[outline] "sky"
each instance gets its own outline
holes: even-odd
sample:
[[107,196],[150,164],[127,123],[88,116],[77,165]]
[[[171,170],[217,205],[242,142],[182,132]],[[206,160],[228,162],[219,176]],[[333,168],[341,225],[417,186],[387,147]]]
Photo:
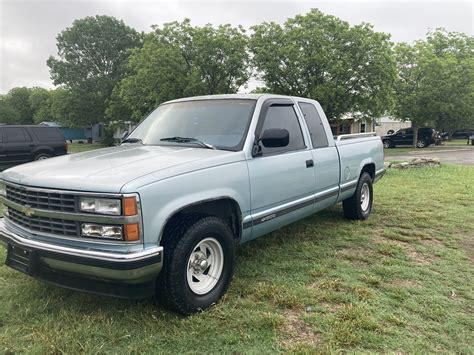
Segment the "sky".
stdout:
[[[282,23],[288,18],[299,14],[303,14],[312,8],[317,8],[325,13],[337,16],[353,25],[363,22],[371,23],[377,31],[390,33],[393,41],[411,42],[423,38],[428,30],[443,27],[450,31],[457,31],[473,35],[474,1],[382,0],[282,1],[255,0],[225,1],[171,0],[167,1],[153,0],[126,1],[102,0],[93,1],[85,0],[58,0],[54,1],[34,0],[0,0],[0,94],[4,94],[16,86],[37,86],[53,88],[46,61],[49,56],[57,54],[56,35],[71,25],[74,20],[85,16],[108,15],[121,19],[128,25],[139,31],[149,32],[151,26],[190,18],[194,25],[230,23],[236,25],[240,24],[247,28],[255,24],[272,21]],[[251,82],[248,91],[256,84]]]

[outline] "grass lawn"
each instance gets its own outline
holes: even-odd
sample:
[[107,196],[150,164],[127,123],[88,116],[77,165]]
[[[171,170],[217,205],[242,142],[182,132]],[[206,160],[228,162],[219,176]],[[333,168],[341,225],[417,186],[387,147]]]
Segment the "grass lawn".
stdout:
[[467,139],[454,139],[451,141],[443,141],[443,145],[450,146],[466,146],[467,144]]
[[73,153],[77,153],[92,150],[97,149],[104,148],[104,146],[95,143],[93,144],[81,144],[76,143],[72,144],[69,144],[68,147],[68,153],[72,154]]
[[[239,250],[235,278],[225,299],[209,311],[184,318],[160,308],[152,300],[130,301],[83,294],[42,284],[4,266],[0,266],[0,353],[32,352],[37,353],[137,353],[141,352],[270,353],[282,351],[309,352],[363,351],[428,353],[433,352],[472,353],[474,349],[474,167],[444,165],[439,168],[399,171],[391,169],[375,188],[375,202],[372,216],[365,222],[352,222],[344,219],[339,205],[245,245]],[[0,258],[6,257],[2,248]]]

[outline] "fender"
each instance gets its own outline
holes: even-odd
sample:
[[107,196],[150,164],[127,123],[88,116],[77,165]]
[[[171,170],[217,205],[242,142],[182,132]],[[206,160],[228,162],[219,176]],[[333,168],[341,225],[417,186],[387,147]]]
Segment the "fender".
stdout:
[[373,164],[374,166],[374,173],[375,175],[376,165],[376,164],[373,158],[372,157],[368,157],[364,159],[363,159],[360,164],[359,171],[359,178],[364,167],[370,164]]
[[240,227],[240,232],[238,237],[240,240],[242,229],[242,215],[241,208],[238,202],[233,198],[227,195],[218,197],[210,198],[194,202],[184,206],[169,213],[164,222],[161,228],[158,240],[160,242],[163,236],[164,231],[168,223],[172,218],[174,216],[178,213],[184,210],[200,205],[214,202],[222,200],[227,200],[232,202],[236,206],[237,210],[237,214],[238,224]]
[[[250,190],[247,163],[244,161],[201,170],[175,176],[171,179],[160,180],[142,187],[138,192],[142,197],[142,203],[145,243],[151,245],[155,244],[161,239],[165,225],[173,215],[183,209],[196,204],[225,198],[234,202],[240,211],[240,224],[250,213]],[[250,228],[244,232],[250,232]]]

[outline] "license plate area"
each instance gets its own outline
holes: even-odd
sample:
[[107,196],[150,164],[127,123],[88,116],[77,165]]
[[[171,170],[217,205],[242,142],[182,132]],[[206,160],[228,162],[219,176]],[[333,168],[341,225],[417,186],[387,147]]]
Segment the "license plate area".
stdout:
[[26,274],[33,275],[34,271],[35,259],[35,255],[33,251],[14,245],[8,243],[7,251],[7,255],[6,259],[5,264],[10,267]]

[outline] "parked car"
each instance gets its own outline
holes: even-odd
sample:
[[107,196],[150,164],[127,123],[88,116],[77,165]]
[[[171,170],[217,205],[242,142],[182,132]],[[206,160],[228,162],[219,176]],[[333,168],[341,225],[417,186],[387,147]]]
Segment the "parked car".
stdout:
[[[384,148],[393,148],[397,146],[404,145],[413,145],[413,128],[404,128],[390,135],[383,136],[382,140]],[[440,137],[435,129],[423,127],[418,129],[418,138],[416,146],[419,148],[423,148],[440,141]]]
[[373,185],[384,173],[382,140],[371,133],[340,136],[334,139],[327,119],[319,103],[305,98],[258,94],[208,96],[175,100],[160,105],[117,147],[96,150],[20,166],[5,171],[1,176],[0,199],[6,207],[5,217],[0,223],[0,239],[7,247],[6,265],[41,280],[71,289],[123,297],[141,298],[156,294],[171,309],[186,314],[202,310],[217,302],[227,290],[233,274],[237,246],[342,201],[344,214],[349,219],[366,220],[372,211]]
[[[455,139],[467,139],[472,136],[474,136],[474,129],[466,129],[464,130],[455,130],[452,135],[452,138]],[[442,135],[441,134],[443,140],[447,140],[449,137],[449,132],[443,132]]]
[[27,162],[46,159],[54,156],[58,156],[67,154],[67,145],[63,135],[59,129],[55,127],[51,127],[28,125],[5,125],[0,127],[0,168],[3,169]]

